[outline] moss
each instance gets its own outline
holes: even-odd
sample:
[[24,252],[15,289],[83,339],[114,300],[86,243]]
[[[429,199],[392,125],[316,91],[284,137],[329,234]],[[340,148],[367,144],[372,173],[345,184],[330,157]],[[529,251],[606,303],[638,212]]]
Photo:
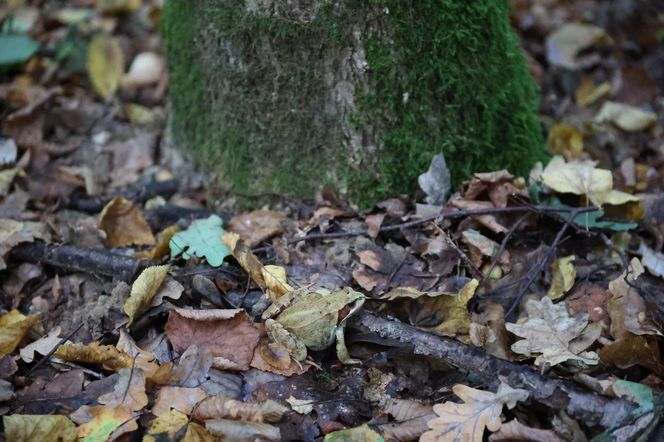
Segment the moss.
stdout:
[[[176,141],[193,151],[202,163],[218,172],[227,189],[249,193],[272,191],[307,197],[321,184],[330,183],[347,190],[353,200],[367,205],[382,197],[415,190],[418,175],[424,171],[435,153],[444,151],[455,184],[476,171],[506,168],[521,174],[544,155],[540,126],[536,115],[537,95],[515,37],[509,27],[506,2],[499,0],[461,2],[454,0],[386,0],[300,1],[298,10],[284,0],[275,0],[268,10],[250,11],[245,0],[168,0],[164,9],[165,37],[171,77],[170,93],[175,112],[173,131]],[[356,104],[343,112],[330,108],[329,94],[343,69],[344,51],[357,45],[357,30],[361,33],[369,69],[362,77],[354,76]],[[374,145],[377,150],[350,147],[349,126],[366,146]]]

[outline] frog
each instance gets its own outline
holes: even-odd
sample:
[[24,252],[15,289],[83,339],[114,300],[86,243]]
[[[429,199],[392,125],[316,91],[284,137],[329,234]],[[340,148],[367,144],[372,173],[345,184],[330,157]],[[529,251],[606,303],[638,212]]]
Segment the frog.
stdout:
[[284,346],[295,361],[299,363],[307,359],[307,349],[317,351],[329,348],[336,340],[336,351],[338,359],[345,365],[358,364],[362,362],[351,358],[345,344],[344,330],[347,320],[361,309],[366,300],[366,295],[347,287],[340,290],[332,292],[326,289],[319,289],[311,292],[309,288],[295,289],[275,301],[261,316],[265,321],[265,328],[270,340]]

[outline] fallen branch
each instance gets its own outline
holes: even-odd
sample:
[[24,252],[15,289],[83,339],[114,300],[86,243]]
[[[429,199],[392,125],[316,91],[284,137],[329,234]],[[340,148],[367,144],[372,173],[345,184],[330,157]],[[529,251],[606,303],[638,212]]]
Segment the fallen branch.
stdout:
[[637,408],[636,404],[622,399],[614,399],[584,390],[572,382],[560,379],[553,379],[541,374],[530,367],[521,365],[492,356],[480,349],[468,346],[458,341],[426,332],[396,320],[387,318],[368,311],[362,311],[351,319],[351,324],[356,327],[376,333],[384,337],[412,345],[414,354],[424,355],[444,361],[460,370],[467,372],[479,377],[492,388],[496,389],[500,381],[499,377],[512,387],[525,389],[530,392],[530,399],[555,410],[563,410],[570,416],[591,427],[600,426],[605,429],[610,428],[628,416],[631,411]]
[[68,271],[80,271],[95,275],[115,278],[129,283],[133,281],[134,277],[142,268],[142,261],[132,257],[102,250],[88,249],[80,249],[75,247],[63,245],[57,246],[46,245],[43,241],[36,241],[32,243],[21,243],[10,252],[10,259],[19,261],[44,264]]

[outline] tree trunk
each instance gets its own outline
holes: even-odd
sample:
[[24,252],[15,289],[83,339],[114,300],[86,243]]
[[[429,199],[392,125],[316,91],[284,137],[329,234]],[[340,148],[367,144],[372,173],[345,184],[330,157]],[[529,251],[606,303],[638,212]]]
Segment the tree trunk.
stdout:
[[418,176],[426,170],[434,154],[444,152],[455,185],[474,172],[505,168],[523,174],[544,154],[541,128],[537,116],[537,88],[527,71],[517,38],[509,26],[507,2],[498,0],[167,0],[164,11],[164,31],[170,75],[170,94],[173,110],[171,125],[173,139],[208,168],[224,190],[246,193],[276,192],[298,196],[310,196],[323,184],[331,184],[364,206],[381,197],[415,190]]

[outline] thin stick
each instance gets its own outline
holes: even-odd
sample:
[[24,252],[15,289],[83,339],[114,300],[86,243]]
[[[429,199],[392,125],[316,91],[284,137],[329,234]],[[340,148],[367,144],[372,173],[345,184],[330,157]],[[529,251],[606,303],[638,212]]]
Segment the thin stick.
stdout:
[[81,329],[84,324],[82,321],[75,329],[66,336],[61,339],[54,347],[27,372],[25,376],[29,376],[32,373],[39,367],[44,364],[48,360],[49,360],[56,350],[68,340]]

